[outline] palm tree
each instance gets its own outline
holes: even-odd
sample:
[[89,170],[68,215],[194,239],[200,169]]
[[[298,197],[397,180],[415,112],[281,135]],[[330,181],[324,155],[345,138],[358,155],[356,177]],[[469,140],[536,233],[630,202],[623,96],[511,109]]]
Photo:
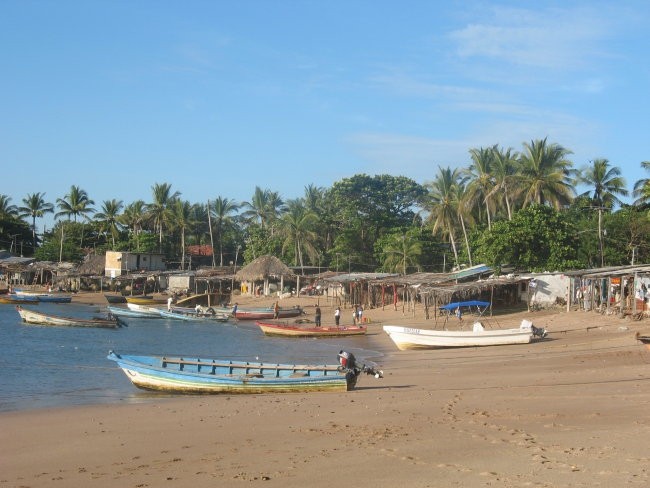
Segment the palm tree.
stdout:
[[473,219],[471,201],[471,196],[467,193],[466,178],[459,178],[454,188],[455,198],[457,205],[457,216],[463,233],[468,257],[469,265],[473,266],[472,256],[467,229],[466,225],[466,221],[471,222]]
[[[603,237],[602,234],[602,216],[604,210],[611,210],[614,204],[622,204],[617,195],[626,196],[628,193],[625,187],[626,183],[624,178],[621,177],[621,170],[617,167],[611,167],[607,159],[600,158],[592,161],[591,165],[582,169],[581,174],[575,181],[593,187],[593,195],[591,198],[592,206],[598,210],[598,230],[599,246],[601,258],[601,267],[604,266]],[[589,197],[591,190],[586,192],[582,196]]]
[[524,151],[520,158],[520,175],[517,182],[521,187],[524,206],[534,203],[550,205],[557,209],[569,204],[575,193],[574,189],[571,183],[572,163],[565,157],[572,153],[558,144],[548,144],[546,139],[533,141],[524,144]]
[[432,225],[432,231],[434,234],[439,231],[448,236],[454,255],[455,261],[458,265],[458,254],[454,231],[458,214],[458,204],[456,187],[461,177],[460,169],[452,169],[448,167],[444,169],[439,166],[439,173],[434,181],[425,184],[429,191],[425,204],[428,215],[424,222]]
[[158,232],[159,236],[159,252],[162,252],[163,231],[164,227],[171,217],[169,207],[173,200],[180,196],[179,192],[171,193],[171,184],[165,183],[160,184],[156,183],[152,188],[153,198],[153,202],[146,206],[148,216],[154,224],[154,230]]
[[21,217],[31,216],[32,220],[33,246],[33,250],[36,251],[36,217],[42,218],[47,213],[54,213],[54,204],[44,201],[45,193],[36,192],[38,193],[29,194],[22,200],[24,205],[23,207],[18,208]]
[[181,265],[181,269],[185,270],[185,253],[186,249],[185,242],[185,237],[187,230],[195,224],[194,209],[192,205],[187,201],[176,198],[170,203],[171,217],[170,221],[175,229],[180,230],[181,236],[181,250],[182,254]]
[[61,216],[66,216],[70,221],[70,217],[73,216],[76,223],[77,217],[81,216],[85,217],[95,211],[90,205],[94,205],[94,201],[89,198],[87,192],[76,186],[72,185],[69,193],[64,196],[66,197],[57,199],[57,204],[60,210],[60,211],[55,214],[55,218],[59,218]]
[[385,257],[383,268],[388,272],[395,272],[400,270],[405,277],[408,266],[418,266],[418,260],[422,253],[422,244],[419,240],[414,239],[412,235],[407,234],[403,235],[395,235],[387,245],[382,248]]
[[14,205],[10,204],[11,197],[0,193],[0,219],[11,218],[19,216],[20,209],[19,209]]
[[[89,198],[87,192],[79,187],[74,185],[72,185],[68,194],[66,194],[64,198],[57,199],[57,206],[59,207],[60,211],[55,214],[55,218],[59,218],[61,216],[67,216],[69,221],[72,215],[76,223],[77,217],[80,216],[87,218],[87,214],[91,214],[95,211],[90,205],[94,205],[94,201]],[[84,236],[82,224],[82,229],[80,247],[83,247],[83,238]],[[63,243],[63,237],[61,239],[61,246]],[[63,224],[61,230],[63,236]]]
[[250,202],[243,202],[242,207],[246,209],[242,214],[242,217],[250,222],[258,222],[263,229],[268,222],[268,218],[267,214],[268,210],[269,190],[263,190],[258,186],[256,185],[254,193]]
[[124,208],[124,211],[119,218],[120,223],[127,226],[134,235],[136,243],[136,251],[139,251],[139,240],[138,236],[142,229],[146,216],[146,203],[142,200],[136,200]]
[[493,148],[492,172],[494,179],[494,187],[487,197],[502,198],[507,211],[508,220],[512,220],[512,204],[516,189],[516,179],[518,160],[518,154],[513,152],[512,148],[504,149],[499,149],[496,144]]
[[214,220],[214,227],[216,231],[219,248],[220,258],[220,266],[223,266],[223,238],[224,230],[235,224],[231,215],[240,208],[240,204],[232,200],[218,196],[210,210],[212,216]]
[[101,212],[94,214],[94,219],[98,221],[100,225],[100,228],[111,233],[112,241],[112,249],[115,250],[115,236],[119,233],[120,217],[120,213],[124,206],[122,200],[111,199],[113,200],[106,200],[103,202]]
[[[633,195],[636,199],[633,204],[639,206],[650,202],[650,178],[643,178],[635,182],[633,189]],[[641,161],[641,167],[646,171],[650,170],[650,161]]]
[[284,239],[282,250],[283,253],[291,248],[294,255],[294,264],[300,266],[304,274],[304,267],[303,252],[305,252],[313,263],[318,257],[318,252],[316,246],[317,238],[317,234],[314,229],[318,219],[317,215],[307,209],[304,205],[300,198],[288,202],[287,207],[287,211],[281,218],[279,222],[281,235]]
[[495,179],[493,175],[493,167],[494,153],[496,146],[488,148],[474,148],[469,151],[472,161],[467,173],[470,178],[467,188],[467,196],[472,204],[480,202],[483,206],[485,210],[488,225],[488,229],[491,229],[491,205],[490,197],[495,186]]

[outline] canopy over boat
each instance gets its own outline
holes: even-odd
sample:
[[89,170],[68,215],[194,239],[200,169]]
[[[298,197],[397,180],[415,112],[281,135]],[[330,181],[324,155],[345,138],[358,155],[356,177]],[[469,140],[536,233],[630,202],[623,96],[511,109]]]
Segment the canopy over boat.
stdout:
[[474,300],[469,301],[453,302],[443,306],[438,307],[442,310],[453,311],[459,308],[467,308],[476,307],[486,309],[490,307],[490,302]]

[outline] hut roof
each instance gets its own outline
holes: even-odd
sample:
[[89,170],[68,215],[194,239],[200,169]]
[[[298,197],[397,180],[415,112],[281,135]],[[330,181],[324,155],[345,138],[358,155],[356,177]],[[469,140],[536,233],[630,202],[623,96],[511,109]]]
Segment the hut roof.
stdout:
[[234,277],[238,280],[244,280],[251,281],[268,279],[268,277],[283,276],[293,276],[294,274],[288,266],[287,266],[280,260],[274,256],[266,255],[256,259],[238,271]]

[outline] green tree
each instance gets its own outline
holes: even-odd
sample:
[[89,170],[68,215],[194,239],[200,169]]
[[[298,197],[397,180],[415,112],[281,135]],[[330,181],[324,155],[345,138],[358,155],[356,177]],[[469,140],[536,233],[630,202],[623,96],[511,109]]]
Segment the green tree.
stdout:
[[488,229],[491,228],[491,210],[493,206],[491,199],[495,185],[495,179],[493,175],[494,157],[494,153],[496,146],[488,148],[474,148],[470,150],[470,154],[472,163],[467,171],[469,177],[469,181],[467,185],[466,194],[470,204],[473,205],[480,204],[484,209],[487,221]]
[[329,250],[329,255],[343,254],[347,256],[356,256],[359,261],[369,267],[375,268],[374,244],[383,235],[390,232],[395,228],[409,227],[416,217],[417,207],[426,193],[426,189],[409,178],[386,175],[376,175],[372,177],[362,174],[336,182],[327,193],[326,198],[329,202],[330,208],[328,212],[337,223],[336,234],[333,248]]
[[32,234],[33,250],[36,250],[37,243],[36,222],[36,218],[40,218],[44,217],[46,213],[54,213],[54,208],[53,204],[45,201],[45,193],[36,192],[38,193],[29,194],[22,200],[24,206],[18,208],[18,211],[21,217],[32,217]]
[[147,217],[146,212],[146,203],[142,200],[136,200],[125,207],[123,212],[119,219],[120,223],[128,227],[131,233],[131,237],[135,244],[135,248],[131,248],[127,250],[135,250],[136,252],[140,252],[140,239],[138,238],[142,230]]
[[518,182],[523,198],[523,205],[538,204],[546,204],[558,209],[568,205],[571,201],[575,193],[572,183],[572,163],[566,158],[571,152],[557,144],[549,144],[546,139],[533,141],[524,144],[524,150],[520,157],[520,170]]
[[[650,203],[650,178],[641,178],[635,182],[633,189],[633,195],[635,198],[634,205],[641,206]],[[650,171],[650,161],[644,161],[640,163],[643,170]]]
[[439,171],[436,179],[426,185],[429,191],[426,199],[425,208],[427,216],[424,222],[431,226],[432,234],[439,232],[448,237],[454,256],[455,262],[458,265],[458,253],[456,245],[455,231],[458,215],[458,194],[457,187],[461,178],[461,171],[458,169],[445,168],[439,167]]
[[295,199],[288,202],[288,210],[283,215],[279,222],[280,238],[283,239],[282,250],[283,253],[290,249],[292,250],[294,265],[299,265],[304,272],[304,264],[303,253],[307,254],[312,263],[317,259],[318,253],[316,245],[317,239],[317,234],[314,229],[318,221],[317,215],[306,208],[301,199]]
[[603,214],[604,211],[610,211],[615,203],[619,205],[622,203],[617,195],[627,196],[628,192],[625,188],[625,180],[621,176],[621,170],[617,167],[611,167],[608,160],[600,158],[592,161],[591,165],[583,168],[576,180],[578,184],[584,184],[590,186],[593,190],[586,191],[584,196],[590,197],[592,205],[596,210],[598,215],[598,236],[601,261],[600,265],[604,267],[604,250],[602,226]]
[[396,233],[388,236],[388,242],[383,246],[382,251],[384,259],[382,265],[382,269],[387,272],[396,272],[406,276],[409,267],[415,267],[419,272],[419,260],[422,253],[422,244],[416,236],[409,232],[402,234]]
[[181,269],[185,270],[185,253],[186,249],[185,240],[186,232],[196,223],[195,216],[195,212],[193,207],[189,201],[183,201],[179,199],[175,199],[170,205],[171,213],[171,219],[170,219],[172,227],[180,232],[181,240],[180,246],[181,248]]
[[495,222],[492,229],[484,231],[478,240],[477,251],[477,258],[489,265],[498,269],[506,265],[512,266],[521,271],[561,271],[578,268],[581,264],[577,258],[578,240],[575,227],[556,210],[545,205],[534,204],[515,212],[512,220]]
[[176,198],[180,196],[179,192],[172,193],[171,188],[171,184],[165,183],[155,183],[152,189],[153,202],[146,206],[147,218],[154,224],[154,230],[159,236],[159,252],[162,253],[163,235],[164,228],[170,221],[172,217],[170,206]]
[[[63,216],[67,217],[68,221],[73,217],[76,224],[78,215],[79,216],[86,218],[95,211],[92,205],[94,205],[94,201],[90,199],[86,191],[77,186],[72,185],[68,194],[67,194],[62,198],[57,199],[57,205],[60,211],[55,214],[55,219]],[[81,238],[79,243],[79,247],[83,247],[83,224],[82,226]],[[63,257],[62,252],[60,254],[60,261]],[[61,229],[63,236],[64,234],[63,229]]]
[[111,199],[113,200],[105,200],[102,205],[101,211],[95,214],[94,217],[95,221],[99,224],[100,232],[110,232],[112,240],[112,250],[115,250],[116,246],[116,236],[118,236],[120,231],[120,213],[124,206],[122,200]]
[[219,247],[220,262],[219,266],[223,266],[224,260],[223,243],[224,245],[224,232],[228,229],[234,227],[235,223],[233,214],[240,208],[240,204],[230,199],[219,196],[218,195],[210,209],[212,224],[214,227],[217,239],[217,243]]

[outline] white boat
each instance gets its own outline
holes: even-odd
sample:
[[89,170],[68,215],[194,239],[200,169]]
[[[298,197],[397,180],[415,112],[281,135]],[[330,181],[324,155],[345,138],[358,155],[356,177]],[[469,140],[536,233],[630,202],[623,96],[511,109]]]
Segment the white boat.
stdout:
[[530,321],[524,320],[519,328],[503,329],[485,329],[480,322],[475,323],[472,330],[462,331],[434,330],[386,325],[383,329],[400,350],[445,348],[521,344],[530,343],[534,337],[544,338],[547,334],[546,330],[534,327]]
[[160,317],[160,308],[153,307],[145,305],[143,305],[127,302],[127,306],[129,310],[143,314],[149,315],[155,317]]

